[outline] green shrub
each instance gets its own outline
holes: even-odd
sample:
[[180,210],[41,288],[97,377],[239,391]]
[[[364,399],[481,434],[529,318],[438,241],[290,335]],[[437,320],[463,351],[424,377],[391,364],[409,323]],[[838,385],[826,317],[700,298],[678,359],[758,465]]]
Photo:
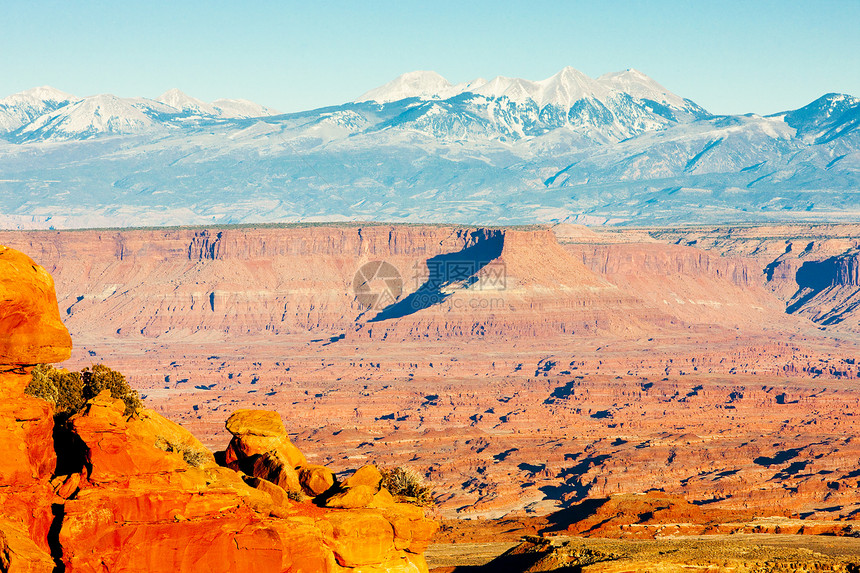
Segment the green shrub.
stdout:
[[96,396],[105,389],[109,390],[113,398],[122,400],[126,406],[125,411],[126,416],[142,408],[142,403],[137,392],[130,387],[122,374],[102,364],[98,364],[88,368],[84,368],[81,372],[83,380],[83,397],[88,400]]
[[57,404],[58,400],[58,389],[52,378],[52,371],[55,370],[53,366],[46,364],[39,364],[33,368],[32,374],[32,378],[25,390],[26,394]]
[[403,498],[407,501],[423,506],[432,506],[434,503],[432,487],[425,483],[423,476],[413,469],[405,467],[397,467],[390,470],[382,470],[381,472],[383,477],[381,485],[387,489],[392,495]]
[[24,391],[28,394],[54,403],[57,413],[71,415],[81,410],[85,405],[87,400],[97,395],[104,389],[110,390],[112,397],[123,400],[125,407],[125,414],[130,415],[143,407],[137,392],[130,387],[122,374],[100,364],[84,369],[80,372],[70,372],[64,369],[57,369],[50,365],[40,364],[32,370],[32,380]]

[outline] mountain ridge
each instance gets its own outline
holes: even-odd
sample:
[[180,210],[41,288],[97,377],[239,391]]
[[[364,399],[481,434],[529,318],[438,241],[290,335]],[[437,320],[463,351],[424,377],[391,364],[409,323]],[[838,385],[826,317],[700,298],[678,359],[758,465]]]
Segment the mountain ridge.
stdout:
[[[540,82],[500,77],[455,85],[434,72],[411,72],[368,93],[384,101],[368,100],[285,114],[242,100],[202,101],[175,90],[153,99],[102,95],[42,105],[55,108],[0,136],[0,226],[8,228],[103,227],[333,221],[446,222],[461,224],[528,224],[566,221],[593,224],[658,225],[855,220],[860,214],[860,99],[844,94],[827,94],[804,107],[769,115],[714,115],[636,70],[609,73],[593,79],[570,67]],[[0,99],[0,117],[26,117],[25,111],[10,107]]]

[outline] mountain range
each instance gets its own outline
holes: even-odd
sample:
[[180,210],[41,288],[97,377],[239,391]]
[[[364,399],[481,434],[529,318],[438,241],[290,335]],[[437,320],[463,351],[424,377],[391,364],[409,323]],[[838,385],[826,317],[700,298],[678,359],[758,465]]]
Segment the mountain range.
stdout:
[[521,224],[559,221],[650,226],[802,220],[815,221],[856,219],[860,212],[860,98],[830,93],[799,109],[767,115],[713,115],[689,99],[678,96],[636,69],[606,74],[595,79],[569,67],[542,81],[502,77],[453,85],[436,72],[410,72],[343,104],[285,115],[250,101],[221,99],[208,103],[173,89],[156,98],[123,98],[108,94],[80,98],[49,87],[35,88],[0,100],[0,228],[109,227],[319,221],[453,222],[467,224]]

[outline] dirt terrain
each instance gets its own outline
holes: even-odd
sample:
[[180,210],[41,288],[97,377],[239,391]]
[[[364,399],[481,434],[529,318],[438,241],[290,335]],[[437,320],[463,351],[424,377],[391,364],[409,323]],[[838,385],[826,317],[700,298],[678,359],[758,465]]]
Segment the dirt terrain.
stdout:
[[[224,449],[229,438],[222,421],[236,408],[270,408],[279,411],[295,444],[334,470],[372,461],[383,466],[409,465],[424,473],[435,485],[440,515],[449,518],[539,517],[590,500],[655,491],[679,498],[695,508],[681,517],[698,525],[720,512],[741,512],[746,520],[773,516],[832,522],[860,516],[860,440],[856,420],[860,396],[856,318],[850,302],[858,290],[853,255],[860,233],[854,226],[753,229],[595,231],[579,227],[507,229],[375,225],[347,226],[0,233],[0,242],[28,253],[55,277],[62,318],[76,341],[70,369],[100,361],[121,368],[153,409],[184,425],[214,449]],[[371,309],[362,306],[354,288],[355,273],[365,262],[389,261],[401,275],[401,298]],[[628,521],[642,524],[635,536],[660,536],[633,512]]]
[[855,539],[786,535],[742,535],[693,536],[653,541],[626,541],[557,537],[551,538],[529,537],[524,542],[513,546],[503,543],[472,544],[455,547],[451,553],[445,553],[439,545],[427,552],[431,573],[445,573],[510,571],[529,572],[560,571],[580,571],[586,573],[623,573],[635,571],[670,573],[769,573],[781,571],[797,573],[818,571],[851,572],[860,569],[860,543]]

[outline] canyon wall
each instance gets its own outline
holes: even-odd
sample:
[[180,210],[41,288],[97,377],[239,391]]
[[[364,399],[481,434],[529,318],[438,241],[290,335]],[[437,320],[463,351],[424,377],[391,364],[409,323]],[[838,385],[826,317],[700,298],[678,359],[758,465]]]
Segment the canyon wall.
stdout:
[[[505,230],[410,226],[320,227],[253,229],[35,232],[0,233],[0,241],[32,253],[56,277],[62,316],[75,336],[82,339],[169,338],[212,340],[245,336],[312,335],[381,338],[519,337],[534,338],[605,335],[631,337],[698,326],[732,328],[765,324],[796,330],[802,323],[784,317],[779,301],[763,288],[751,260],[718,257],[694,248],[641,243],[621,244],[559,243],[550,230]],[[370,261],[386,261],[398,270],[403,296],[385,308],[364,308],[355,291],[355,272]]]
[[787,312],[807,318],[824,330],[856,339],[860,334],[860,284],[858,280],[858,254],[860,250],[860,225],[854,224],[836,225],[789,225],[765,227],[734,227],[667,230],[651,230],[650,235],[659,240],[689,246],[722,256],[741,256],[758,264],[765,280],[765,285],[783,301]]
[[[154,410],[194,431],[208,447],[223,448],[229,439],[222,422],[235,408],[277,409],[311,461],[342,471],[363,463],[411,465],[434,480],[442,513],[451,517],[497,516],[512,512],[544,513],[593,497],[660,489],[729,512],[743,505],[764,516],[775,503],[791,514],[841,519],[856,515],[856,441],[850,412],[857,407],[858,347],[848,338],[832,338],[802,313],[786,314],[784,298],[804,261],[773,265],[770,280],[767,266],[786,252],[785,240],[761,229],[752,240],[675,238],[649,231],[555,232],[545,229],[469,229],[422,226],[321,226],[302,227],[0,233],[0,240],[32,251],[56,276],[61,313],[77,343],[69,368],[102,361],[122,369]],[[367,262],[389,261],[402,276],[402,297],[370,310],[355,292],[355,272]]]

